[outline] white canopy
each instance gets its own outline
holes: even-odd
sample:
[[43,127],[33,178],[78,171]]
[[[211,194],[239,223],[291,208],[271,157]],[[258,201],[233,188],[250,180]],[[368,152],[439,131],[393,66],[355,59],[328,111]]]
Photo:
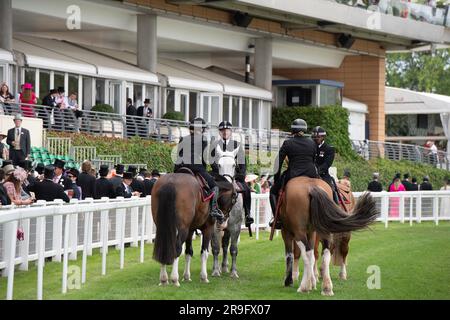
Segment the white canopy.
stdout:
[[353,100],[348,98],[343,97],[342,105],[343,107],[351,112],[362,113],[368,113],[368,109],[367,105],[358,101]]
[[438,114],[450,112],[450,97],[443,95],[429,93],[417,92],[410,90],[391,87],[385,87],[385,114],[429,114],[438,113]]

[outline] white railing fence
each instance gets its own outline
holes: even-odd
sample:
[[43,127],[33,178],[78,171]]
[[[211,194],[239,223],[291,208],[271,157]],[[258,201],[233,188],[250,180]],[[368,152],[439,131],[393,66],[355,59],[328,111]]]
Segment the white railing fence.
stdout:
[[[99,248],[102,256],[102,275],[106,275],[106,260],[109,246],[113,246],[120,251],[120,268],[124,268],[125,250],[125,243],[135,247],[140,246],[140,263],[144,262],[144,243],[151,243],[156,231],[151,214],[151,198],[106,199],[98,200],[88,199],[81,201],[73,200],[69,205],[59,201],[51,202],[39,201],[34,205],[26,207],[5,206],[0,208],[0,268],[2,275],[7,277],[6,299],[13,299],[14,272],[17,265],[19,270],[27,271],[30,262],[37,261],[37,299],[42,299],[44,282],[43,273],[46,258],[50,258],[54,261],[63,263],[62,292],[67,293],[68,260],[77,260],[77,255],[80,251],[82,255],[81,283],[86,283],[87,256],[92,255],[93,248]],[[389,192],[372,193],[380,212],[378,220],[387,226],[390,221],[407,222],[434,221],[436,225],[441,221],[450,219],[450,191]],[[269,194],[252,194],[252,215],[255,219],[252,229],[255,234],[255,238],[259,239],[261,229],[269,229],[269,222],[272,217],[269,200]],[[24,240],[17,241],[17,228],[24,230]],[[355,193],[356,198],[363,193]]]

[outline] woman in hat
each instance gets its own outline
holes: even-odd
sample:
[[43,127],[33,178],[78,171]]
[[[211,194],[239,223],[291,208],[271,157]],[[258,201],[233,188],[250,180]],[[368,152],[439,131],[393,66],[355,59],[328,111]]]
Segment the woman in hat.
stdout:
[[[389,188],[389,192],[396,192],[407,191],[401,182],[401,175],[397,173],[393,180],[393,182],[390,186]],[[391,204],[390,207],[390,216],[393,217],[399,217],[399,206],[400,198],[397,197],[389,199]]]
[[[37,98],[34,92],[33,91],[33,86],[29,83],[25,83],[22,87],[22,92],[19,97],[21,105],[21,110],[23,114],[23,116],[28,117],[35,117],[34,107],[30,105],[37,104]],[[25,104],[27,105],[22,105]]]
[[21,195],[25,193],[22,188],[22,185],[27,178],[27,172],[23,169],[19,167],[14,170],[11,175],[10,174],[3,185],[10,199],[12,204],[17,205],[28,205],[34,202],[34,198],[27,196],[24,197]]
[[9,159],[9,150],[6,144],[2,142],[7,136],[7,134],[1,133],[0,134],[0,157],[2,160],[6,160]]
[[15,99],[13,95],[10,93],[8,85],[4,81],[0,86],[0,101],[3,105],[0,111],[1,114],[10,114],[11,112],[10,103],[15,103]]

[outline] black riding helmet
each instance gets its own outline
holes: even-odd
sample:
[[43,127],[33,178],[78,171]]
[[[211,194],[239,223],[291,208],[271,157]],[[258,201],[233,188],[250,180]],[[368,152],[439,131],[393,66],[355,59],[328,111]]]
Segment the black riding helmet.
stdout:
[[190,121],[189,129],[192,130],[195,128],[202,128],[204,130],[207,128],[206,123],[204,119],[199,117],[196,118]]
[[228,121],[223,121],[219,124],[218,129],[218,130],[231,129],[232,129],[232,123]]
[[312,132],[312,136],[313,138],[318,137],[326,137],[326,135],[327,135],[325,130],[319,126],[315,126],[317,127],[313,128]]
[[292,122],[291,127],[291,133],[295,134],[301,132],[306,132],[307,128],[307,124],[305,120],[301,119],[296,119]]

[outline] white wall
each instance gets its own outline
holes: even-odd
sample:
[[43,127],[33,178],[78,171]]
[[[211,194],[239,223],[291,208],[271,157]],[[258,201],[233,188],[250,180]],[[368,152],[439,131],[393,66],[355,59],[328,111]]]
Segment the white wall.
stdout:
[[[43,119],[23,117],[22,127],[30,131],[31,142],[31,146],[39,147],[43,146]],[[6,134],[8,130],[14,127],[13,116],[4,115],[0,115],[0,132]],[[2,142],[6,143],[6,139]]]
[[354,112],[350,112],[349,119],[349,135],[351,140],[364,140],[365,138],[365,128],[366,114],[364,113]]

